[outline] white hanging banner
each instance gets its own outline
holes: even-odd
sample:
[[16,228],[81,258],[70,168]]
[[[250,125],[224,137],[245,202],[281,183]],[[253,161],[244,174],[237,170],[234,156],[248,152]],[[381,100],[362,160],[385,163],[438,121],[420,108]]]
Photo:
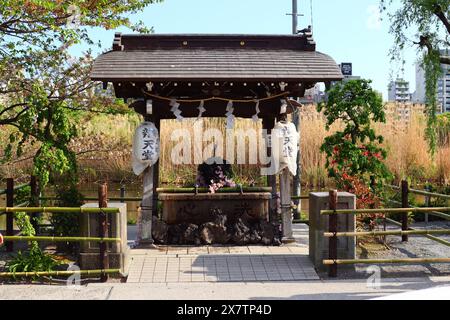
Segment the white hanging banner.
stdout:
[[160,144],[159,133],[155,125],[151,122],[144,122],[136,129],[133,141],[132,159],[132,163],[133,171],[136,175],[140,175],[146,168],[152,166],[158,161],[160,152]]
[[296,129],[295,125],[292,123],[281,122],[277,122],[273,130],[272,143],[272,161],[274,161],[276,169],[278,175],[283,169],[288,168],[291,173],[295,176],[297,172],[297,156],[299,148],[299,140],[300,136]]

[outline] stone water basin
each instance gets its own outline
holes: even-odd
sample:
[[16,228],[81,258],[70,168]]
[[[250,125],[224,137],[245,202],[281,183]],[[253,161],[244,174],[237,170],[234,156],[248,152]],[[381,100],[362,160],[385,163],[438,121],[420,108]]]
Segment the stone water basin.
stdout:
[[271,198],[271,193],[267,192],[255,192],[253,193],[201,193],[197,194],[187,193],[159,193],[159,199],[163,205],[163,221],[170,225],[185,223],[190,223],[199,225],[211,221],[211,212],[215,209],[220,209],[227,217],[229,221],[234,221],[245,214],[257,220],[269,220],[269,202]]

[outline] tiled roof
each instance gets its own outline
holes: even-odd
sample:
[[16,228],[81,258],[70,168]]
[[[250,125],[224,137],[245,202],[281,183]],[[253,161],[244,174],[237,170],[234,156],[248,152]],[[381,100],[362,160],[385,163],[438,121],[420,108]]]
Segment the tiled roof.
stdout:
[[113,46],[114,50],[101,55],[96,59],[91,74],[92,80],[107,81],[165,81],[176,80],[199,81],[203,80],[284,81],[308,81],[315,82],[339,80],[343,78],[340,69],[334,60],[326,54],[315,51],[315,43],[310,36],[238,35],[123,35],[117,34]]

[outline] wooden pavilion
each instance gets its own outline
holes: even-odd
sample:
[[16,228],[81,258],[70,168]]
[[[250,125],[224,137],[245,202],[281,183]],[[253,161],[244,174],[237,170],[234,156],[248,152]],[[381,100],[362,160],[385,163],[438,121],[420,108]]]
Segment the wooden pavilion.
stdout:
[[[146,120],[154,122],[158,130],[162,119],[173,119],[178,116],[173,111],[173,101],[177,101],[177,107],[184,118],[197,117],[199,113],[198,109],[200,100],[204,108],[203,117],[226,117],[229,101],[233,101],[233,116],[243,118],[252,118],[255,113],[255,102],[258,102],[259,110],[258,117],[263,120],[263,128],[269,131],[274,127],[276,119],[282,112],[283,98],[295,99],[304,96],[305,90],[314,87],[316,83],[322,82],[329,86],[332,81],[341,81],[343,77],[337,63],[327,55],[316,51],[316,45],[310,33],[295,35],[197,35],[179,34],[175,35],[147,34],[123,35],[119,33],[115,35],[112,50],[101,55],[95,60],[91,74],[91,80],[103,82],[104,89],[110,82],[114,87],[116,97],[126,99],[134,110],[143,115]],[[159,171],[158,163],[144,172],[144,197],[142,207],[142,233],[140,243],[152,243],[151,225],[152,215],[156,210]],[[289,175],[281,177],[280,182],[284,238],[288,240],[292,237],[291,224]],[[275,198],[277,192],[275,176],[268,176],[268,185],[272,187],[272,193]],[[296,107],[292,105],[286,112],[291,112]]]

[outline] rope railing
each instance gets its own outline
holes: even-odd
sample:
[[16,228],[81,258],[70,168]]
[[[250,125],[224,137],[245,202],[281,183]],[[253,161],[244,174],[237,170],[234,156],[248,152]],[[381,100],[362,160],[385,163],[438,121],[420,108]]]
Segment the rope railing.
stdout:
[[[109,196],[108,201],[129,201],[138,202],[142,201],[142,197],[110,197]],[[39,197],[39,200],[46,201],[57,201],[61,199],[55,196],[42,196],[44,197]],[[84,200],[89,201],[97,201],[100,199],[97,197],[83,197]]]
[[63,276],[82,275],[87,276],[91,275],[96,276],[104,274],[120,274],[122,270],[118,269],[99,269],[97,270],[90,270],[68,271],[55,271],[33,272],[0,272],[0,277],[34,277],[32,276],[41,277]]
[[[156,193],[195,193],[197,190],[197,193],[208,193],[210,189],[204,188],[157,188]],[[268,187],[243,187],[242,190],[244,192],[270,192],[273,190]],[[142,197],[108,197],[108,201],[133,201],[137,202],[142,201]],[[241,189],[239,188],[223,188],[216,191],[216,193],[240,193]],[[61,199],[59,197],[53,196],[41,196],[38,200],[49,201],[56,201]],[[310,196],[306,195],[301,196],[292,196],[291,199],[294,200],[308,200]],[[94,201],[98,200],[98,197],[83,197],[84,200],[89,201]]]
[[309,198],[309,196],[305,195],[307,196],[292,196],[291,199],[294,200],[308,200]]
[[[442,244],[450,247],[450,242],[440,238],[433,236],[429,234],[425,234],[424,236],[429,239]],[[385,218],[386,222],[393,224],[397,226],[402,227],[402,224],[399,222],[389,218]],[[410,230],[416,230],[411,228],[410,228]]]
[[[26,184],[22,184],[14,187],[13,190],[16,191],[20,190],[26,187],[30,186],[30,184],[28,183]],[[3,195],[7,193],[9,191],[6,189],[0,189],[0,195]]]
[[[101,282],[106,282],[109,274],[121,273],[121,269],[110,269],[109,265],[108,248],[107,243],[119,243],[123,241],[119,234],[115,234],[116,237],[108,237],[108,231],[110,223],[108,220],[108,214],[119,214],[121,209],[108,206],[107,184],[103,184],[99,186],[99,196],[91,199],[99,201],[99,207],[49,207],[41,206],[39,200],[45,197],[40,197],[36,178],[32,176],[29,184],[14,186],[14,179],[8,177],[6,190],[0,190],[0,194],[6,194],[6,207],[0,207],[0,215],[7,214],[6,233],[3,237],[6,246],[7,252],[13,252],[13,243],[21,241],[26,242],[95,242],[99,243],[99,258],[100,262],[98,270],[62,271],[39,271],[39,270],[27,272],[1,272],[0,277],[7,277],[11,276],[15,277],[46,276],[59,276],[79,274],[82,275],[100,275]],[[24,236],[20,234],[14,236],[14,221],[15,217],[12,213],[23,212],[29,214],[30,217],[34,217],[41,213],[57,213],[96,214],[98,218],[97,221],[100,227],[97,236],[83,236],[79,237],[75,236]],[[31,190],[29,200],[18,205],[14,203],[15,191],[19,190],[30,185]],[[121,197],[117,199],[124,203],[125,195],[125,188],[121,186]],[[140,197],[131,199],[141,201]],[[37,225],[32,227],[36,230]],[[59,200],[55,197],[52,198]]]
[[352,209],[330,210],[321,210],[321,215],[328,215],[344,214],[355,215],[364,214],[383,213],[420,213],[437,211],[450,212],[450,207],[431,207],[427,208],[391,208],[369,209]]
[[5,241],[33,241],[64,242],[91,242],[89,241],[96,242],[120,242],[122,238],[112,238],[90,237],[65,237],[45,236],[3,236]]
[[37,213],[90,213],[94,214],[97,213],[99,214],[104,213],[112,213],[112,214],[121,212],[119,208],[90,208],[82,207],[78,208],[70,207],[0,207],[0,212],[12,213],[14,212]]
[[357,232],[338,232],[334,233],[330,232],[325,232],[323,236],[329,238],[334,237],[345,237],[368,236],[374,236],[397,235],[415,235],[438,234],[446,234],[444,235],[450,234],[450,229],[432,229],[430,230],[409,230],[405,231],[401,230],[383,231],[379,231]]
[[450,201],[450,195],[448,195],[436,193],[420,190],[413,189],[409,189],[410,192],[416,194],[427,196],[428,196],[445,199],[449,199]]
[[335,265],[340,265],[363,264],[407,264],[430,263],[450,263],[450,258],[407,258],[403,259],[349,259],[341,260],[343,259],[331,260],[329,259],[323,260],[323,264],[328,266]]
[[[450,215],[435,211],[430,211],[432,212],[427,212],[428,214],[442,218],[450,221]],[[387,200],[392,203],[401,205],[401,202],[393,200]],[[419,207],[410,207],[413,208],[421,208]]]
[[[409,188],[408,191],[415,194],[433,197],[446,199],[450,199],[450,195],[443,194],[437,193],[421,190],[413,189]],[[399,190],[402,189],[398,186],[386,184],[385,186],[395,190]]]
[[[324,232],[323,236],[329,239],[330,243],[329,250],[333,249],[333,252],[330,251],[329,258],[322,261],[323,264],[329,266],[329,275],[333,277],[337,277],[337,265],[365,264],[403,264],[426,263],[450,263],[450,258],[415,258],[393,259],[337,259],[335,252],[337,249],[337,237],[344,237],[380,236],[393,235],[399,235],[403,236],[416,235],[421,235],[445,245],[449,246],[450,242],[433,236],[434,235],[450,235],[450,229],[433,229],[419,230],[415,229],[403,230],[377,231],[359,232],[338,232],[337,228],[333,228],[330,222],[329,232]],[[411,208],[392,208],[370,209],[348,209],[338,210],[330,206],[331,210],[321,210],[320,214],[336,219],[339,214],[354,215],[376,213],[407,213],[411,212],[420,213],[428,213],[437,211],[450,212],[450,207],[419,208],[415,207]],[[402,227],[402,224],[394,220],[387,218],[386,220]]]

